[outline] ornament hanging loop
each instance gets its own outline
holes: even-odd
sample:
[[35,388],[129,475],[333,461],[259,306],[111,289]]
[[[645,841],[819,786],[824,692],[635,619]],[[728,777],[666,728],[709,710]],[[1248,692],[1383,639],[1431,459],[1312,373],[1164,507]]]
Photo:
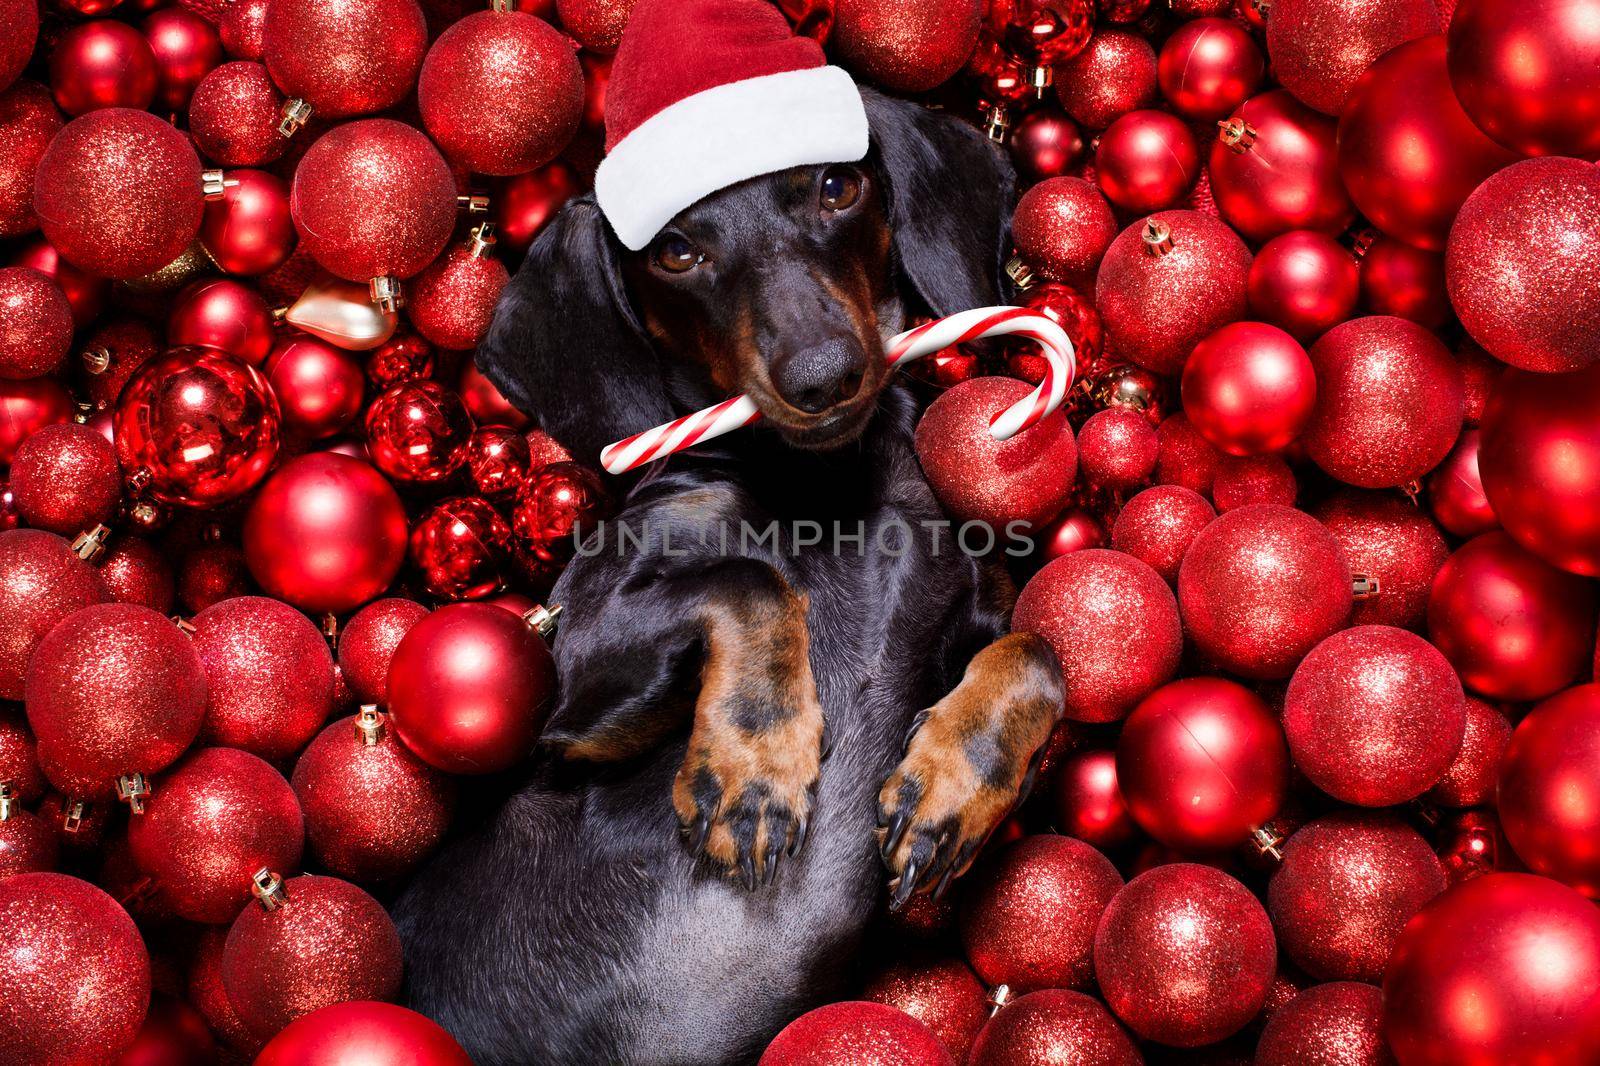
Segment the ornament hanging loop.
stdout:
[[252,877],[251,892],[266,911],[271,912],[287,905],[290,900],[283,879],[274,872],[263,866]]

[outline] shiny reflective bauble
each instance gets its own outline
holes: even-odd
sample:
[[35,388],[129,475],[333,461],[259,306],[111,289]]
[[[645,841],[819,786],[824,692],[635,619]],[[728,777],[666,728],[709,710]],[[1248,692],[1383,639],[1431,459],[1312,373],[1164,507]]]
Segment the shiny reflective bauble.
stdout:
[[286,1026],[261,1051],[254,1066],[351,1066],[351,1057],[360,1056],[365,1066],[472,1066],[471,1060],[445,1029],[422,1015],[399,1006],[370,1000],[336,1003],[309,1013]]
[[1535,872],[1560,880],[1593,899],[1600,898],[1600,854],[1593,845],[1600,836],[1600,684],[1590,684],[1572,688],[1540,704],[1516,727],[1500,765],[1497,806],[1504,832],[1518,856]]
[[1194,19],[1179,26],[1162,46],[1158,59],[1158,80],[1164,97],[1180,115],[1190,120],[1205,122],[1224,118],[1256,91],[1265,75],[1265,61],[1261,50],[1247,30],[1232,20],[1212,17]]
[[489,503],[476,497],[461,497],[440,502],[427,511],[413,526],[409,540],[409,558],[420,574],[425,588],[431,595],[448,600],[481,599],[499,590],[502,584],[501,568],[509,550],[511,534],[509,525]]
[[472,421],[459,397],[435,381],[414,381],[393,386],[372,401],[365,417],[368,452],[374,464],[392,479],[405,482],[437,482],[455,472],[466,460],[467,444],[472,432]]
[[1222,327],[1197,344],[1185,364],[1182,377],[1183,406],[1192,424],[1218,449],[1232,455],[1264,454],[1281,450],[1297,438],[1311,418],[1316,399],[1316,376],[1310,360],[1298,342],[1278,327],[1258,322],[1238,322]]
[[1074,170],[1082,160],[1086,150],[1086,142],[1081,130],[1071,118],[1056,110],[1041,108],[1022,117],[1010,131],[1009,146],[1012,159],[1021,173],[1035,180],[1064,176]]
[[227,171],[227,181],[221,198],[207,202],[199,236],[206,253],[225,272],[236,275],[260,275],[282,264],[294,249],[295,235],[290,215],[288,186],[281,178],[260,170],[238,169]]
[[1359,271],[1354,257],[1331,236],[1308,230],[1293,230],[1274,237],[1258,250],[1249,270],[1248,291],[1250,312],[1253,317],[1281,328],[1301,342],[1306,344],[1352,315],[1359,295]]
[[1348,226],[1355,212],[1342,184],[1337,167],[1336,130],[1332,120],[1309,109],[1280,88],[1246,100],[1231,116],[1229,122],[1244,124],[1243,134],[1230,144],[1228,129],[1223,129],[1211,144],[1207,166],[1213,195],[1222,217],[1248,239],[1260,242],[1290,230],[1308,229],[1336,236]]
[[[1407,41],[1440,32],[1441,20],[1433,0],[1285,0],[1273,3],[1266,18],[1266,39],[1276,78],[1302,102],[1326,114],[1340,115],[1362,75],[1384,54]],[[1250,0],[1243,0],[1247,10],[1253,6]]]

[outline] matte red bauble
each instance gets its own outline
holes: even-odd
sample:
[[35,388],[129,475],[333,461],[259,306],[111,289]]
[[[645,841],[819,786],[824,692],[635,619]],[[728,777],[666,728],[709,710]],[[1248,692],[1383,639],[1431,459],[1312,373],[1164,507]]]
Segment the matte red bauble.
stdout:
[[1095,413],[1080,428],[1078,438],[1079,464],[1085,485],[1090,488],[1121,492],[1131,490],[1149,479],[1155,470],[1159,446],[1154,428],[1142,413],[1122,407],[1110,407]]
[[397,597],[391,597],[374,601],[361,609],[345,625],[338,644],[338,661],[345,678],[361,702],[388,705],[388,671],[394,650],[413,625],[430,614],[427,608],[413,600]]
[[1593,33],[1600,7],[1594,0],[1531,0],[1517,3],[1504,0],[1461,0],[1449,27],[1449,79],[1462,107],[1478,127],[1519,154],[1573,156],[1588,160],[1600,159],[1600,133],[1591,119],[1600,109],[1600,39]]
[[1515,729],[1500,765],[1497,806],[1504,832],[1518,856],[1535,872],[1560,880],[1592,898],[1600,898],[1600,854],[1592,844],[1600,835],[1600,684],[1588,684],[1571,689],[1541,703]]
[[1338,176],[1335,122],[1305,106],[1281,88],[1256,96],[1242,104],[1222,126],[1210,148],[1208,164],[1212,195],[1223,218],[1251,240],[1262,241],[1292,230],[1307,229],[1336,236],[1350,224],[1355,212]]
[[32,205],[33,177],[39,161],[63,123],[48,90],[37,82],[24,78],[0,93],[0,137],[9,149],[0,160],[0,238],[13,238],[35,230],[38,224]]
[[[80,328],[87,326],[100,314],[112,285],[108,279],[94,275],[65,261],[54,246],[41,236],[23,245],[11,258],[12,265],[30,267],[52,278],[61,288],[71,308],[74,324]],[[29,168],[26,197],[32,202],[34,168]]]
[[454,604],[439,609],[412,627],[393,653],[389,674],[390,711],[395,732],[411,751],[428,764],[451,773],[491,773],[516,765],[531,751],[555,688],[553,659],[544,643],[522,619],[492,604]]
[[1300,101],[1328,115],[1340,115],[1359,79],[1381,56],[1405,42],[1441,32],[1441,20],[1432,0],[1288,0],[1273,4],[1266,26],[1268,54],[1272,57],[1275,75]]
[[133,278],[162,268],[184,252],[199,228],[203,207],[199,161],[187,138],[155,115],[125,108],[106,108],[73,120],[57,135],[39,163],[34,182],[34,207],[47,240],[73,265],[108,278]]
[[69,422],[74,411],[72,396],[53,378],[37,378],[15,381],[0,378],[0,463],[8,463],[13,460],[17,449],[26,438],[45,426]]
[[1460,432],[1465,390],[1460,369],[1448,350],[1434,335],[1411,321],[1390,316],[1375,316],[1349,321],[1329,331],[1312,346],[1309,354],[1316,371],[1318,393],[1315,412],[1302,438],[1312,459],[1326,472],[1348,484],[1369,488],[1400,486],[1428,472],[1447,455]]
[[[336,126],[316,141],[297,165],[291,193],[292,216],[303,247],[326,269],[347,280],[364,282],[377,276],[412,277],[442,252],[456,221],[456,186],[448,165],[430,141],[415,128],[390,119],[367,119]],[[341,10],[344,1],[329,6]],[[415,0],[393,0],[413,5]]]
[[1492,699],[1533,701],[1553,694],[1579,678],[1592,656],[1597,606],[1592,582],[1555,568],[1520,547],[1502,531],[1481,534],[1460,547],[1437,573],[1430,596],[1428,614],[1430,638],[1449,660],[1468,688]]
[[265,591],[311,613],[348,611],[381,593],[391,582],[404,560],[407,528],[403,507],[392,487],[371,465],[338,453],[325,452],[301,456],[284,465],[265,484],[247,513],[243,531],[243,547],[250,572]]
[[280,413],[270,387],[254,368],[211,348],[178,348],[145,363],[123,389],[114,414],[117,457],[139,491],[147,490],[161,502],[206,508],[244,495],[263,480],[277,455],[280,436]]
[[280,115],[285,99],[273,84],[265,67],[257,62],[240,61],[221,65],[206,75],[194,91],[188,111],[190,133],[201,152],[210,160],[224,166],[260,166],[281,158],[290,146],[290,140],[279,132]]
[[1080,284],[1092,280],[1102,257],[1117,233],[1115,218],[1105,198],[1095,186],[1077,177],[1055,177],[1034,185],[1022,197],[1013,216],[1013,235],[1018,251],[1028,263],[1048,277],[1072,284]]
[[1307,988],[1270,1015],[1258,1041],[1255,1054],[1255,1066],[1300,1066],[1307,1063],[1339,1063],[1343,1066],[1393,1066],[1394,1060],[1384,1039],[1381,1022],[1382,992],[1372,985],[1355,982],[1332,982]]
[[1110,903],[1095,934],[1094,963],[1100,987],[1112,1011],[1141,1037],[1174,1046],[1191,1047],[1216,1042],[1242,1029],[1261,1008],[1273,977],[1275,960],[1273,931],[1266,912],[1248,889],[1228,875],[1205,865],[1178,863],[1157,867],[1131,880]]
[[1051,1063],[1092,1063],[1096,1066],[1138,1066],[1144,1061],[1127,1034],[1099,1001],[1083,993],[1060,989],[1046,989],[1010,1001],[981,1031],[968,1061],[972,1066],[1044,1066]]
[[13,529],[0,533],[0,615],[9,621],[0,631],[0,699],[22,700],[27,665],[40,641],[62,620],[81,608],[108,600],[108,590],[95,570],[73,553],[69,544],[59,536],[40,530]]
[[66,795],[87,800],[109,797],[119,776],[138,773],[149,777],[176,760],[198,735],[205,709],[206,682],[203,664],[187,638],[169,619],[143,606],[112,603],[84,607],[58,624],[38,645],[29,662],[24,696],[29,720],[37,739],[40,761],[53,785]]
[[1216,512],[1204,498],[1192,490],[1178,485],[1158,485],[1136,494],[1119,512],[1111,532],[1111,546],[1148,564],[1170,584],[1176,583],[1183,556],[1196,535],[1216,517]]
[[1183,406],[1191,422],[1218,450],[1235,455],[1252,455],[1279,451],[1296,439],[1311,417],[1317,395],[1315,371],[1303,348],[1285,331],[1258,321],[1227,324],[1197,344],[1185,364],[1182,379]]
[[1157,428],[1158,454],[1156,477],[1158,483],[1177,485],[1203,495],[1211,491],[1219,459],[1217,451],[1194,427],[1181,411],[1161,421]]
[[282,882],[282,891],[288,900],[269,910],[252,902],[242,910],[230,928],[222,960],[222,977],[228,997],[244,1022],[258,1037],[272,1036],[292,1021],[322,1007],[353,1000],[389,1000],[399,993],[402,973],[401,944],[393,923],[380,903],[359,887],[334,877],[303,875]]
[[1066,836],[1036,835],[1024,837],[985,863],[970,885],[961,910],[961,938],[967,959],[988,986],[1004,984],[1019,993],[1045,988],[1089,988],[1093,980],[1091,956],[1096,926],[1107,904],[1122,886],[1122,879],[1108,859],[1090,845]]
[[1185,852],[1221,851],[1244,842],[1252,831],[1276,814],[1287,792],[1289,772],[1288,750],[1274,714],[1261,699],[1239,684],[1217,678],[1200,677],[1171,682],[1147,696],[1127,719],[1117,745],[1117,780],[1133,820],[1156,841]]
[[1198,650],[1232,673],[1254,678],[1287,677],[1309,649],[1346,623],[1352,606],[1349,566],[1332,535],[1311,516],[1286,506],[1262,504],[1234,508],[1203,529],[1190,546],[1180,569],[1177,589],[1186,631]]
[[5,0],[0,5],[0,16],[11,32],[0,38],[0,90],[10,86],[28,63],[37,42],[39,26],[39,7],[35,0]]
[[1495,873],[1457,884],[1431,903],[1406,927],[1386,968],[1383,988],[1385,1036],[1403,1066],[1459,1066],[1463,1063],[1537,1062],[1551,1066],[1585,1066],[1600,1043],[1600,910],[1575,891],[1550,880],[1521,873]]
[[1600,418],[1600,368],[1600,363],[1572,374],[1546,375],[1513,370],[1499,378],[1485,411],[1478,460],[1484,493],[1501,525],[1519,543],[1552,564],[1578,574],[1600,577]]
[[1099,138],[1095,159],[1096,181],[1106,196],[1115,206],[1130,213],[1143,213],[1173,206],[1194,183],[1200,168],[1198,148],[1188,126],[1179,118],[1161,111],[1138,110],[1119,117]]
[[229,171],[221,198],[207,202],[199,236],[200,241],[208,256],[225,272],[236,275],[259,275],[272,270],[282,264],[294,250],[295,234],[290,216],[288,187],[282,179],[260,170],[239,169]]
[[1183,642],[1176,601],[1166,583],[1149,566],[1129,556],[1103,549],[1086,549],[1053,560],[1029,581],[1017,600],[1012,623],[1017,631],[1040,633],[1053,646],[1063,670],[1066,717],[1079,721],[1110,722],[1126,716],[1141,698],[1175,674]]
[[467,445],[472,432],[472,421],[458,395],[434,381],[413,381],[393,386],[374,399],[368,408],[365,420],[368,453],[376,466],[392,479],[404,482],[437,482],[455,472],[466,460]]
[[1293,230],[1270,239],[1255,255],[1248,277],[1249,308],[1252,316],[1282,329],[1305,344],[1351,316],[1359,295],[1359,270],[1353,255],[1328,235],[1308,230]]
[[284,870],[298,867],[304,840],[301,811],[293,790],[273,766],[252,754],[230,748],[216,747],[200,749],[155,783],[143,814],[130,820],[129,840],[139,868],[155,879],[164,900],[184,919],[213,924],[230,922],[251,899],[252,878],[259,869]]
[[472,1066],[471,1060],[445,1029],[425,1016],[395,1005],[369,1001],[342,1002],[320,1008],[290,1023],[260,1051],[254,1066],[350,1066],[352,1059],[358,1055],[363,1066]]
[[479,11],[453,24],[432,45],[423,64],[418,85],[418,106],[425,127],[447,157],[471,172],[494,175],[518,175],[549,162],[574,135],[581,117],[584,97],[583,73],[570,40],[541,18],[517,11]]
[[1390,237],[1378,237],[1362,253],[1360,261],[1361,304],[1366,310],[1375,315],[1392,315],[1408,319],[1428,329],[1437,330],[1448,322],[1452,313],[1446,286],[1445,259],[1442,254],[1417,248]]
[[1081,840],[1101,850],[1117,848],[1130,842],[1138,835],[1138,827],[1132,820],[1118,785],[1114,752],[1103,750],[1072,753],[1061,760],[1050,785],[1050,810],[1054,825],[1063,833]]
[[50,52],[50,83],[57,103],[69,116],[77,116],[96,109],[118,107],[143,111],[154,101],[159,81],[156,59],[145,36],[126,23],[110,19],[99,19],[80,23],[63,32]]
[[[891,89],[903,92],[922,92],[941,84],[959,72],[976,47],[980,23],[980,4],[974,0],[838,0],[833,6],[833,23],[828,38],[829,48],[846,66]],[[580,4],[580,0],[558,0],[563,22],[571,30],[566,8]],[[1042,0],[1050,4],[1060,4],[1063,0]],[[583,35],[572,31],[583,41]]]
[[497,301],[510,278],[507,266],[493,254],[495,238],[484,229],[475,230],[472,241],[451,247],[412,281],[407,290],[407,312],[413,326],[423,337],[441,348],[459,350],[475,348],[487,334]]
[[1077,473],[1078,449],[1064,415],[1059,410],[1007,441],[996,441],[988,434],[992,418],[1031,391],[1025,382],[994,376],[971,379],[941,394],[927,410],[916,428],[916,452],[930,484],[943,506],[959,520],[985,522],[999,530],[1012,521],[1035,525],[1047,521],[1063,508]]
[[1012,159],[1021,174],[1036,181],[1063,176],[1076,169],[1083,158],[1087,147],[1082,131],[1072,119],[1053,108],[1041,108],[1030,112],[1019,120],[1010,132],[1009,146]]
[[927,1026],[958,1062],[964,1062],[975,1038],[987,1019],[989,1011],[984,987],[966,964],[956,959],[938,959],[924,962],[907,960],[891,963],[868,982],[862,993],[864,999],[885,1004],[909,1015]]
[[501,245],[514,258],[521,257],[538,234],[568,200],[582,191],[579,179],[571,167],[558,160],[544,167],[497,182],[491,200],[491,208]]
[[1553,373],[1577,370],[1600,360],[1600,273],[1585,266],[1587,250],[1600,241],[1600,173],[1593,165],[1571,158],[1529,159],[1504,168],[1480,184],[1461,207],[1446,250],[1446,277],[1451,303],[1470,335],[1496,358],[1525,370]]
[[276,0],[268,6],[263,27],[263,57],[273,79],[286,95],[306,101],[318,118],[331,119],[382,111],[402,101],[415,84],[428,41],[424,15],[415,0]]
[[1354,575],[1366,578],[1377,590],[1358,599],[1351,617],[1354,625],[1379,624],[1419,630],[1424,622],[1432,580],[1450,553],[1440,532],[1416,506],[1398,496],[1346,489],[1322,502],[1312,513],[1328,528],[1343,551]]
[[1496,528],[1499,522],[1483,488],[1479,467],[1480,433],[1475,429],[1466,429],[1451,453],[1431,474],[1428,481],[1428,497],[1434,518],[1445,530],[1459,537],[1467,538]]
[[437,503],[414,524],[409,538],[409,552],[412,563],[420,573],[424,587],[431,595],[448,600],[481,599],[499,590],[502,584],[501,568],[510,549],[511,531],[504,518],[486,501],[475,497],[459,497]]
[[956,1060],[928,1027],[904,1012],[878,1002],[848,1001],[828,1004],[800,1016],[779,1032],[763,1053],[758,1066],[954,1066]]
[[44,427],[26,439],[16,453],[8,477],[18,513],[31,526],[71,538],[113,518],[121,500],[121,473],[113,447],[101,434],[86,426],[70,424]]
[[1246,287],[1251,255],[1239,237],[1222,221],[1193,211],[1162,211],[1122,231],[1106,251],[1097,279],[1095,297],[1106,333],[1108,350],[1160,374],[1177,374],[1195,344],[1216,329],[1245,315]]
[[70,305],[60,287],[48,276],[28,267],[2,267],[0,271],[0,378],[27,379],[51,373],[61,365],[71,344],[73,323]]
[[177,296],[167,324],[167,339],[170,346],[195,346],[216,349],[252,366],[258,366],[271,350],[274,338],[274,322],[272,312],[258,292],[242,283],[226,279],[209,279],[193,283]]
[[218,1046],[202,1014],[183,1000],[158,992],[152,998],[150,1008],[135,1040],[116,1060],[116,1066],[206,1066],[217,1061]]
[[278,342],[263,365],[263,371],[278,400],[286,436],[315,440],[336,435],[351,425],[360,413],[365,381],[363,366],[348,353],[313,337],[300,335]]
[[1265,75],[1265,60],[1258,45],[1246,29],[1228,18],[1197,18],[1179,26],[1163,44],[1158,59],[1158,80],[1164,97],[1178,114],[1192,121],[1203,122],[1224,119],[1258,89]]
[[223,48],[218,32],[211,21],[181,7],[157,9],[145,19],[142,28],[151,48],[158,77],[157,98],[163,109],[179,111],[187,106],[194,90],[207,73],[223,61]]
[[1045,525],[1034,539],[1043,560],[1049,561],[1075,551],[1106,546],[1105,530],[1094,516],[1081,508],[1070,508]]
[[333,661],[325,639],[308,617],[279,601],[257,595],[223,599],[200,612],[192,619],[192,640],[206,667],[209,693],[203,738],[210,743],[244,750],[276,762],[296,753],[311,738],[333,710]]
[[151,988],[150,960],[140,933],[127,913],[112,897],[87,882],[61,874],[34,871],[0,880],[0,925],[8,934],[0,939],[0,1059],[21,1064],[107,1061],[133,1042],[145,1016]]
[[1157,56],[1148,40],[1137,32],[1107,27],[1095,34],[1080,53],[1055,68],[1053,80],[1058,98],[1067,114],[1089,130],[1103,130],[1123,114],[1153,104],[1157,98]]
[[1491,174],[1516,160],[1517,156],[1486,137],[1467,117],[1451,88],[1445,66],[1446,47],[1443,36],[1433,35],[1403,44],[1383,56],[1358,83],[1338,122],[1339,171],[1357,209],[1380,230],[1413,246],[1442,251],[1457,211],[1476,186]]

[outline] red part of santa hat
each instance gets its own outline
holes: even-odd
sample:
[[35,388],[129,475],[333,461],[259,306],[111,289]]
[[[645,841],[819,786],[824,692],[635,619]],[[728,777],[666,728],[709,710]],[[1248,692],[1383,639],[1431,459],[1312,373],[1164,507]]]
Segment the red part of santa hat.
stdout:
[[796,166],[859,161],[868,153],[868,123],[858,88],[845,70],[828,65],[819,44],[793,33],[785,17],[767,0],[638,0],[613,63],[606,101],[607,154],[595,174],[595,199],[623,245],[635,251],[647,245],[674,216],[703,197],[744,180]]

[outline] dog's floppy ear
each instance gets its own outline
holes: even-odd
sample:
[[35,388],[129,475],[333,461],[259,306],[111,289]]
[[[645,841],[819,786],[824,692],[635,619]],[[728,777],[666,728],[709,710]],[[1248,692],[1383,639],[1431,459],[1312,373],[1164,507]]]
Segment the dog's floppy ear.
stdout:
[[501,295],[489,332],[475,354],[478,367],[506,397],[582,461],[596,465],[601,447],[670,419],[671,411],[661,367],[625,296],[616,250],[592,195],[570,201],[536,239],[520,269]]
[[878,169],[888,186],[889,218],[894,230],[894,244],[900,266],[932,313],[939,316],[1001,302],[1010,290],[1003,273],[1014,201],[1015,174],[1010,163],[997,146],[971,125],[918,104],[863,90]]

